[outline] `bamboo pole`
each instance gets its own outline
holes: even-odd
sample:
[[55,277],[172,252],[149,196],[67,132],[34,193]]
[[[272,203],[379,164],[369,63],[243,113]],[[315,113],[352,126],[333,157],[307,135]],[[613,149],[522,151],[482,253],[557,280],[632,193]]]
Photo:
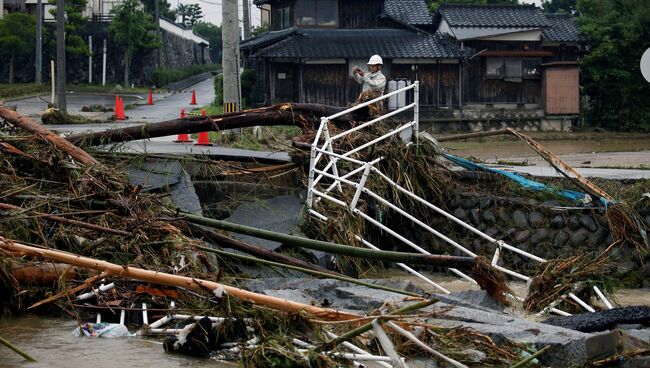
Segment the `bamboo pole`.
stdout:
[[184,276],[174,275],[127,266],[122,266],[104,261],[55,250],[39,248],[17,243],[0,236],[0,248],[13,252],[21,252],[26,255],[48,259],[81,267],[105,272],[109,276],[133,279],[160,284],[182,287],[198,292],[215,292],[222,289],[229,295],[246,301],[278,310],[294,313],[306,313],[327,320],[346,320],[359,318],[361,316],[332,309],[322,308],[275,297],[260,294],[215,282]]
[[34,120],[23,116],[15,111],[11,110],[0,104],[0,117],[5,119],[10,123],[38,136],[38,137],[49,142],[62,151],[64,151],[76,160],[85,165],[90,166],[96,165],[101,167],[101,164],[93,157],[81,148],[75,146],[64,138],[62,138]]
[[33,362],[37,362],[35,359],[28,354],[24,352],[7,340],[1,337],[0,338],[0,343],[1,343],[7,347],[23,357],[27,360]]
[[252,262],[274,266],[297,271],[323,278],[328,278],[335,279],[360,285],[370,288],[382,290],[414,297],[423,297],[416,293],[401,290],[385,286],[373,284],[349,277],[341,275],[322,272],[304,268],[276,262],[264,260],[244,255],[236,254],[198,245],[195,245],[195,247],[204,251]]
[[[332,350],[339,344],[352,339],[359,335],[368,331],[372,329],[372,322],[356,328],[326,343],[322,344],[319,350],[323,351],[327,351]],[[434,299],[424,301],[412,304],[404,307],[392,312],[392,315],[396,315],[407,314],[411,312],[416,311],[436,303],[439,300],[434,298]],[[383,323],[380,316],[378,316],[378,323]]]
[[475,264],[474,258],[470,257],[460,257],[441,255],[430,255],[390,251],[374,250],[299,237],[232,223],[228,222],[185,213],[180,213],[177,215],[190,222],[224,230],[280,242],[286,245],[318,250],[330,253],[354,257],[413,264],[421,264],[460,268],[460,269],[471,270]]

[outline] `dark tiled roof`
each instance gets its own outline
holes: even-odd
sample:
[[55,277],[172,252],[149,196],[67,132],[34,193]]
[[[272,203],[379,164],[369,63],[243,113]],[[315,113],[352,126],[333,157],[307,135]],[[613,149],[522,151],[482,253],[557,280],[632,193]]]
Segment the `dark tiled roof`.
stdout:
[[538,7],[523,5],[469,5],[443,4],[438,9],[438,13],[453,27],[545,27],[550,25],[550,23]]
[[297,31],[295,27],[277,31],[271,31],[267,32],[255,37],[245,40],[240,43],[240,47],[243,49],[259,47],[280,40],[289,36]]
[[427,25],[432,23],[432,17],[430,14],[427,6],[425,0],[384,0],[384,10],[385,14],[408,24],[419,25]]
[[275,44],[259,50],[254,55],[260,57],[316,58],[365,58],[376,53],[385,58],[461,58],[466,56],[471,50],[460,51],[459,45],[448,37],[440,34],[419,34],[408,30],[398,29],[374,29],[370,30],[338,29],[329,30],[315,29],[299,29],[296,33]]
[[580,34],[580,29],[575,18],[566,14],[544,14],[551,24],[551,27],[543,31],[543,37],[545,41],[562,42],[582,42],[586,41],[586,38]]

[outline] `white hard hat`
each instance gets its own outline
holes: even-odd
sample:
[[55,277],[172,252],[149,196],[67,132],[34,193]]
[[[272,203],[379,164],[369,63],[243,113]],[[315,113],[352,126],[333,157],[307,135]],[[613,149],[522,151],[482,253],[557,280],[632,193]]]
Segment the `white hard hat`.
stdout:
[[381,57],[378,55],[372,55],[369,60],[367,64],[370,65],[375,65],[379,64],[383,65],[383,61]]

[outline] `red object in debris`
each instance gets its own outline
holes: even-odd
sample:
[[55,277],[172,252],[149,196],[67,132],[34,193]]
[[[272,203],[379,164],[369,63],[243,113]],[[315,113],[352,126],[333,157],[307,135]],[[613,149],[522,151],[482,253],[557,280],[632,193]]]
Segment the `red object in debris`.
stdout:
[[147,105],[154,105],[153,100],[152,90],[150,88],[147,101]]
[[[194,145],[197,145],[212,146],[213,144],[209,142],[209,136],[208,132],[200,132],[198,136],[198,140],[196,144]],[[202,108],[201,113],[202,116],[207,116],[206,110]]]
[[126,118],[123,106],[123,102],[121,98],[120,99],[118,95],[116,95],[115,108],[115,120],[126,120]]
[[[177,138],[178,139],[173,142],[180,143],[186,143],[193,142],[193,140],[189,138],[189,135],[187,134],[178,134]],[[184,108],[181,108],[180,114],[180,118],[186,118],[186,116]]]
[[193,90],[192,93],[190,105],[197,105],[195,90]]

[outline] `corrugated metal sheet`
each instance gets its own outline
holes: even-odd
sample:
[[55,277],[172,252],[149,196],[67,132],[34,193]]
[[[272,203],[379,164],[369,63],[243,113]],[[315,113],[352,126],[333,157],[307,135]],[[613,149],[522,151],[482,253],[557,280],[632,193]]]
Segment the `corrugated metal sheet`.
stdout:
[[559,114],[563,115],[570,114],[579,114],[580,110],[579,97],[579,70],[577,66],[564,66],[562,67],[547,67],[545,70],[545,112],[548,114]]

